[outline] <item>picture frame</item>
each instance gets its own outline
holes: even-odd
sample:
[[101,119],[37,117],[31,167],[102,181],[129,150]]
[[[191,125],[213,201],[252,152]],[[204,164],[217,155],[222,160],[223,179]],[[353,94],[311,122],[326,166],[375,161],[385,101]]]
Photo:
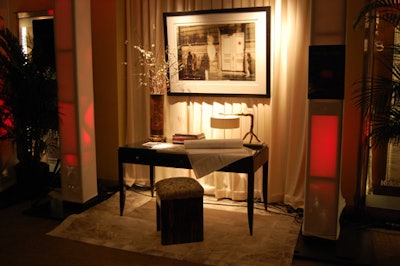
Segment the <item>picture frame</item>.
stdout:
[[168,95],[189,95],[214,96],[218,95],[229,96],[239,96],[270,97],[270,23],[271,19],[270,6],[264,7],[196,11],[163,13],[164,25],[165,44],[168,50],[169,82]]

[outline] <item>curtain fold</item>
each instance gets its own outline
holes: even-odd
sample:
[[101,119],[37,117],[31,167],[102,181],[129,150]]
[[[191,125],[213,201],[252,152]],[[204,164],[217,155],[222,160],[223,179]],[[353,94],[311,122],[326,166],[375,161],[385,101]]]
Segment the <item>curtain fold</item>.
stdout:
[[[165,110],[164,133],[170,140],[173,133],[189,131],[204,132],[207,138],[241,138],[249,130],[250,122],[246,117],[241,117],[241,125],[239,129],[225,130],[211,129],[209,123],[211,116],[221,112],[230,113],[242,112],[255,114],[254,130],[258,137],[270,147],[269,162],[269,190],[267,202],[283,202],[296,207],[303,207],[305,176],[305,149],[307,118],[307,107],[308,50],[310,31],[310,0],[287,0],[126,0],[127,24],[127,51],[128,55],[127,66],[128,71],[127,102],[128,109],[127,120],[127,143],[146,139],[149,135],[149,114],[148,91],[139,85],[137,75],[140,71],[137,65],[137,54],[132,50],[133,45],[141,45],[147,47],[154,45],[156,50],[164,48],[164,37],[163,12],[191,11],[198,10],[271,6],[271,98],[235,97],[165,96]],[[246,174],[213,173],[200,180],[208,193],[220,198],[231,198],[235,200],[243,200],[247,198],[247,178]],[[148,168],[141,166],[131,166],[125,168],[125,174],[131,183],[148,184]],[[195,176],[191,171],[182,169],[156,168],[156,180],[178,175]],[[255,196],[261,199],[262,169],[256,173],[255,188]]]
[[275,79],[273,85],[276,89],[271,99],[272,118],[270,163],[272,164],[270,171],[270,180],[277,180],[270,186],[270,200],[275,201],[281,199],[283,190],[284,202],[289,203],[296,208],[304,205],[305,174],[305,165],[307,122],[308,53],[308,48],[310,41],[310,1],[276,1],[274,21],[274,51],[273,68],[277,73],[272,74]]

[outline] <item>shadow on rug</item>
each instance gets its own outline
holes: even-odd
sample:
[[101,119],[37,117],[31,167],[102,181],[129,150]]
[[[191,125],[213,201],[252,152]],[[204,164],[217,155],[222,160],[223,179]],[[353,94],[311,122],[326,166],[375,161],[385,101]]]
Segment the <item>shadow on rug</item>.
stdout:
[[300,229],[300,225],[293,217],[257,211],[254,216],[253,236],[249,236],[249,229],[247,219],[246,208],[240,207],[227,208],[223,206],[204,204],[204,241],[200,242],[165,246],[161,245],[161,233],[156,231],[156,215],[155,198],[148,197],[131,191],[127,191],[126,205],[123,216],[119,216],[119,193],[115,194],[109,199],[80,214],[71,215],[56,228],[47,234],[50,235],[102,246],[187,261],[212,265],[291,265],[294,250]]

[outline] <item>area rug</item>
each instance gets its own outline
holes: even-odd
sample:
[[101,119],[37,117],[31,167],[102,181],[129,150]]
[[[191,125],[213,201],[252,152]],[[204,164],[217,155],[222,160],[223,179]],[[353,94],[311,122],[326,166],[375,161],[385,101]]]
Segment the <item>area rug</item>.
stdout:
[[126,205],[123,216],[119,216],[119,193],[115,194],[109,199],[80,214],[70,215],[56,228],[47,234],[49,235],[117,249],[164,257],[209,265],[253,265],[291,265],[293,254],[300,228],[300,224],[291,216],[280,214],[272,214],[259,208],[255,210],[253,229],[253,235],[250,236],[245,204],[226,206],[218,201],[204,202],[204,241],[201,242],[162,246],[160,233],[156,229],[156,223],[155,198],[131,191],[127,191]]

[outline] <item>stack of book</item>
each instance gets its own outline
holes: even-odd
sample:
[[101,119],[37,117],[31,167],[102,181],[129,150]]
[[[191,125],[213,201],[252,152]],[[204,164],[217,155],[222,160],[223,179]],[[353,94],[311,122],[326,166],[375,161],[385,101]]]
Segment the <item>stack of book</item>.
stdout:
[[205,139],[205,134],[203,133],[177,133],[172,136],[172,142],[176,144],[183,144],[185,140],[196,140]]

